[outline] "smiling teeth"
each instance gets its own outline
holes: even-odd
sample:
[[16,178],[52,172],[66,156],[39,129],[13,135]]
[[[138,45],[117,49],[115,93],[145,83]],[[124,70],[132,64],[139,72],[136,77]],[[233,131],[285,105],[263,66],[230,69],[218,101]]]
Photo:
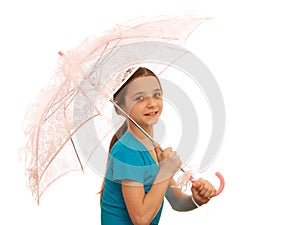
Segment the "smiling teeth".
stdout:
[[156,115],[156,112],[152,112],[152,113],[145,114],[151,116]]

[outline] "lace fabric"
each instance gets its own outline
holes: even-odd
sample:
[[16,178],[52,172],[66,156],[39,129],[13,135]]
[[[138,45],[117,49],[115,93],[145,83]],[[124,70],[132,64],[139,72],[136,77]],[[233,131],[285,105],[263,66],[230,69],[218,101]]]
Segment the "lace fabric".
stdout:
[[[83,125],[97,116],[101,116],[104,100],[109,100],[115,91],[119,88],[123,81],[131,75],[134,68],[125,68],[121,71],[105,76],[101,74],[98,76],[90,76],[94,73],[99,73],[104,66],[106,62],[103,58],[99,61],[100,56],[107,55],[114,49],[123,45],[140,41],[149,40],[156,40],[183,44],[194,29],[200,24],[210,18],[201,18],[193,16],[186,16],[184,17],[168,17],[150,20],[134,25],[119,25],[110,31],[106,32],[102,37],[92,37],[88,38],[77,48],[65,52],[61,51],[58,64],[58,68],[48,85],[40,93],[36,102],[30,105],[26,114],[24,122],[25,128],[25,134],[27,138],[27,143],[24,149],[25,156],[26,174],[28,177],[28,185],[38,203],[45,190],[57,179],[63,175],[71,171],[79,171],[84,169],[85,164],[83,165],[79,158],[73,143],[72,137]],[[80,102],[80,98],[77,98],[78,94],[85,96],[85,101]],[[96,97],[97,101],[88,101]],[[78,102],[74,104],[76,98]],[[107,124],[103,124],[104,129]]]

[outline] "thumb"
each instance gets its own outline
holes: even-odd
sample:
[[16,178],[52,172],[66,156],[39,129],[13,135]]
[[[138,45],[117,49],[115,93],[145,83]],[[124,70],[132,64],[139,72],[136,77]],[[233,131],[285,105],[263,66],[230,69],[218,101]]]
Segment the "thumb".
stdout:
[[160,146],[156,145],[154,148],[157,155],[160,155],[162,151],[161,150]]

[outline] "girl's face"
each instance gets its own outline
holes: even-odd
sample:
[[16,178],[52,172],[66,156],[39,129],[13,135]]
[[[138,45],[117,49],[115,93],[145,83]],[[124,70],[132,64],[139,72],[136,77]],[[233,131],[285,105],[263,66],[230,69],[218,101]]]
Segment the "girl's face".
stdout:
[[161,114],[163,106],[162,95],[162,91],[159,83],[156,77],[152,76],[143,77],[137,78],[131,82],[127,85],[126,90],[124,109],[142,128],[148,128],[157,122],[159,117]]

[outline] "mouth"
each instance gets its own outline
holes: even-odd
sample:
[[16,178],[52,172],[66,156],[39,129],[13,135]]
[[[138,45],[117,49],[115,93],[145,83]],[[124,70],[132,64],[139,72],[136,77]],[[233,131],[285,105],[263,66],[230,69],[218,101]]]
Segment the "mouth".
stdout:
[[153,111],[155,112],[150,112],[143,115],[145,116],[156,117],[154,116],[158,115],[158,111]]

